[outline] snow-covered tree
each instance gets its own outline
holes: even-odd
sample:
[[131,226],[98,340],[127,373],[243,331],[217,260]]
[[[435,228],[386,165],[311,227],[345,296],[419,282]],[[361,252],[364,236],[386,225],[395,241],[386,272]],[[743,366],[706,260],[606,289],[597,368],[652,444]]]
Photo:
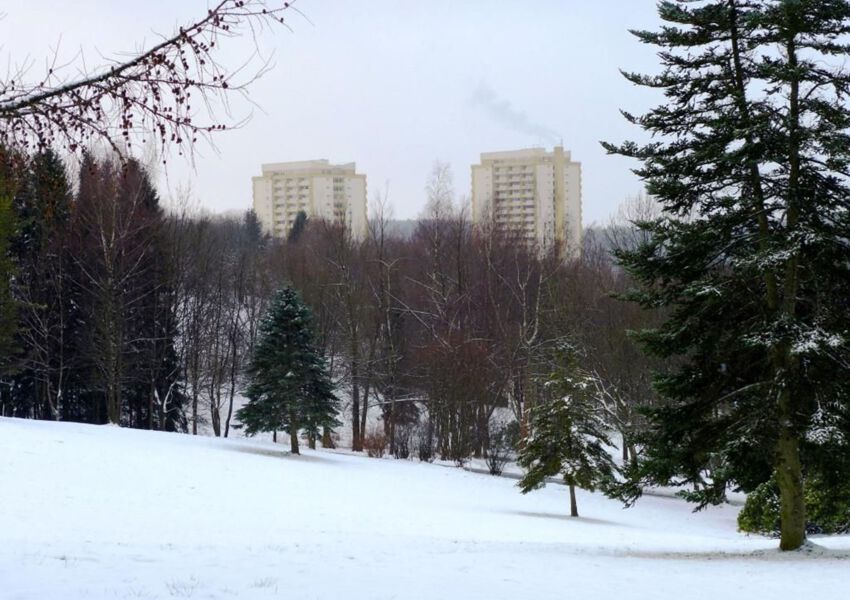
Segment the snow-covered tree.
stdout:
[[518,462],[526,471],[518,485],[523,493],[545,486],[546,478],[560,476],[569,488],[572,518],[579,516],[575,492],[576,487],[592,491],[598,488],[607,491],[612,489],[617,469],[606,447],[611,445],[602,416],[602,407],[591,377],[579,367],[575,350],[564,344],[557,352],[557,365],[545,384],[547,398],[529,411],[529,434],[522,440]]
[[[655,382],[665,404],[651,412],[651,428],[638,477],[643,483],[676,483],[698,488],[687,496],[703,505],[723,501],[727,484],[749,491],[774,478],[780,493],[781,549],[797,549],[805,540],[804,478],[828,471],[842,472],[840,479],[850,477],[843,456],[850,455],[847,414],[850,325],[847,299],[850,292],[850,107],[850,71],[847,66],[850,2],[843,0],[681,0],[660,2],[661,30],[633,32],[642,42],[658,47],[663,71],[658,75],[625,74],[632,83],[664,91],[665,102],[642,116],[625,115],[652,137],[648,144],[605,145],[609,151],[638,159],[643,164],[637,171],[665,214],[638,224],[647,234],[645,244],[618,253],[619,260],[642,285],[631,297],[647,307],[665,308],[670,316],[665,324],[640,336],[649,351],[676,366]],[[817,424],[818,409],[828,412],[845,441],[829,447],[808,435]]]
[[295,455],[299,453],[298,432],[303,429],[315,441],[323,428],[336,426],[337,403],[326,364],[321,352],[315,346],[311,328],[312,314],[292,287],[285,287],[278,291],[259,329],[258,339],[247,371],[249,382],[246,392],[249,401],[236,415],[244,426],[249,436],[262,431],[284,430],[290,434],[291,450]]

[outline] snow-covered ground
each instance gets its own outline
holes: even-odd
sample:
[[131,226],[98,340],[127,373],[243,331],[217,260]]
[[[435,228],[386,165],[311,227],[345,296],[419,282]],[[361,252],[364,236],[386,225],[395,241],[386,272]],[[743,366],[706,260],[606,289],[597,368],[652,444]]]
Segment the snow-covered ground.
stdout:
[[740,535],[735,531],[736,508],[728,506],[693,514],[690,506],[672,498],[646,497],[630,510],[597,495],[579,493],[580,519],[569,519],[566,489],[554,485],[523,497],[512,480],[410,461],[380,460],[321,450],[297,457],[266,441],[226,440],[92,426],[0,419],[0,599],[199,598],[493,599],[530,600],[577,598],[667,599],[845,598],[850,561],[850,537],[817,539],[818,549],[781,556],[774,540]]

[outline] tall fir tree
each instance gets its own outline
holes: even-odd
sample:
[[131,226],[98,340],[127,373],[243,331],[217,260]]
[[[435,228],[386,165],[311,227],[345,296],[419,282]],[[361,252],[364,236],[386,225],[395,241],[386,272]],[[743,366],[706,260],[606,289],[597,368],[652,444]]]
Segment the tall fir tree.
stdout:
[[293,288],[285,287],[277,292],[262,322],[247,372],[249,383],[245,393],[250,401],[236,414],[249,436],[259,432],[283,430],[289,433],[292,453],[299,454],[298,433],[303,429],[314,441],[324,427],[336,427],[337,402],[324,358],[314,344],[311,312]]
[[65,384],[73,342],[66,337],[70,303],[66,268],[68,263],[67,230],[71,205],[71,193],[64,165],[56,152],[45,150],[32,157],[28,162],[21,188],[15,199],[20,225],[17,247],[17,257],[20,267],[17,290],[21,306],[19,336],[24,351],[21,360],[21,369],[14,379],[16,395],[29,406],[29,414],[36,418],[59,419],[63,417]]
[[16,220],[11,195],[3,191],[2,181],[0,181],[0,377],[11,372],[16,348],[17,310],[18,306],[12,294],[12,284],[15,274],[15,270],[11,255],[10,247],[16,228]]
[[183,409],[184,395],[180,380],[180,368],[175,346],[178,333],[175,285],[165,237],[165,218],[157,192],[146,169],[136,161],[127,161],[120,174],[120,190],[117,199],[134,207],[132,213],[139,226],[133,234],[138,260],[145,267],[129,280],[127,294],[134,299],[125,304],[129,342],[126,362],[133,375],[127,379],[125,393],[129,425],[136,428],[185,431],[187,426]]
[[25,159],[20,153],[0,146],[0,408],[6,414],[16,415],[20,412],[14,394],[14,384],[7,378],[17,371],[19,366],[20,341],[18,337],[20,304],[14,291],[19,272],[17,261],[17,247],[20,234],[20,227],[15,200],[20,188]]
[[602,416],[602,407],[592,378],[580,368],[576,350],[564,343],[556,353],[556,367],[544,383],[544,399],[529,410],[529,433],[522,439],[517,463],[526,470],[518,485],[523,494],[544,486],[547,478],[560,476],[569,489],[571,517],[579,517],[575,488],[593,491],[598,488],[606,492],[614,491],[617,469],[606,447],[611,445]]
[[98,160],[86,155],[83,161],[73,219],[70,247],[73,258],[71,276],[77,296],[74,303],[79,313],[70,323],[80,341],[79,385],[75,404],[84,408],[81,418],[88,421],[107,422],[141,428],[185,430],[179,367],[175,346],[177,334],[176,299],[163,231],[164,219],[158,196],[144,167],[136,161]]
[[287,241],[290,243],[296,243],[299,241],[303,234],[308,222],[308,218],[306,212],[302,210],[299,210],[296,215],[293,225],[287,237]]
[[264,234],[260,220],[256,213],[253,209],[249,209],[244,214],[242,223],[243,227],[242,229],[245,240],[248,246],[255,249],[263,247],[266,241],[266,234]]
[[[850,291],[848,232],[850,228],[850,112],[847,105],[850,77],[844,63],[850,26],[850,3],[844,0],[680,0],[659,2],[661,30],[632,32],[644,43],[658,47],[663,72],[656,76],[626,73],[630,82],[663,91],[667,101],[642,116],[625,116],[654,137],[649,144],[606,145],[608,150],[643,162],[636,171],[666,212],[660,219],[638,224],[650,240],[635,250],[618,252],[618,258],[642,285],[630,297],[648,307],[668,307],[671,317],[658,329],[642,332],[639,337],[649,351],[663,358],[677,358],[675,369],[655,381],[667,404],[650,412],[652,424],[637,476],[642,483],[680,483],[699,488],[687,496],[703,505],[723,501],[728,483],[747,492],[775,476],[781,496],[781,549],[796,549],[805,542],[804,479],[816,480],[824,469],[847,478],[849,369],[847,296]],[[828,435],[813,435],[825,422],[829,423]]]

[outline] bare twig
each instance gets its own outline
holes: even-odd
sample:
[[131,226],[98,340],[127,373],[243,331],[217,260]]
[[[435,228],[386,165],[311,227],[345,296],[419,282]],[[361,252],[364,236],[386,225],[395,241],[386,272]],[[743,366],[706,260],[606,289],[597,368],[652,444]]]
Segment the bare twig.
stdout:
[[[220,122],[215,117],[215,107],[222,107],[229,117],[229,99],[234,93],[245,97],[246,87],[270,67],[268,59],[256,70],[246,75],[245,70],[255,63],[253,57],[234,70],[225,67],[214,58],[222,38],[235,37],[245,30],[256,36],[263,27],[278,23],[288,28],[282,13],[292,7],[292,2],[274,3],[270,0],[220,0],[203,18],[180,28],[149,49],[91,72],[84,65],[77,79],[65,76],[69,64],[57,65],[57,48],[41,80],[32,84],[23,80],[32,63],[24,62],[22,67],[7,70],[7,76],[0,81],[0,144],[29,150],[58,146],[74,152],[98,141],[125,156],[134,143],[157,142],[164,156],[168,147],[175,147],[179,154],[190,153],[199,138],[207,138],[214,132],[239,126],[239,121]],[[206,112],[207,122],[196,120],[199,110]]]

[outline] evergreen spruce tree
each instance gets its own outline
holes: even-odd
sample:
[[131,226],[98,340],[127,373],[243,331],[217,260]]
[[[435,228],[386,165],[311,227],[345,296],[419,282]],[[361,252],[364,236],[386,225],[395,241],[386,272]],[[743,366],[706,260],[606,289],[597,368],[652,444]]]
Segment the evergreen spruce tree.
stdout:
[[557,351],[557,366],[544,385],[546,398],[529,411],[529,433],[521,442],[518,463],[527,471],[518,484],[523,494],[544,486],[547,478],[561,476],[570,489],[571,517],[578,517],[575,488],[592,491],[598,488],[607,492],[614,489],[616,467],[605,446],[610,446],[592,378],[580,369],[575,350],[565,345]]
[[252,435],[262,431],[284,430],[290,434],[292,454],[299,454],[298,432],[303,429],[314,440],[323,428],[336,426],[337,403],[324,359],[314,344],[311,327],[312,315],[295,290],[286,286],[277,292],[260,326],[258,338],[247,371],[249,382],[246,392],[249,402],[237,412],[237,417],[245,427],[247,435]]
[[14,384],[19,401],[29,406],[29,414],[36,418],[61,419],[64,407],[63,398],[73,342],[66,337],[70,305],[67,265],[68,261],[67,235],[71,206],[71,193],[64,165],[57,153],[47,150],[34,155],[28,162],[16,200],[19,223],[16,250],[19,272],[17,291],[21,305],[19,330],[20,346],[24,349],[20,371],[15,377]]
[[287,239],[288,243],[297,243],[303,234],[307,224],[308,220],[306,212],[302,210],[299,210],[294,220],[292,228],[289,233]]
[[[21,226],[16,199],[20,193],[25,175],[26,157],[19,152],[0,146],[0,401],[7,407],[17,403],[14,392],[14,383],[7,378],[19,370],[21,346],[19,337],[20,303],[15,291],[20,274],[20,266],[18,260]],[[27,407],[13,406],[12,413],[16,416],[28,416],[19,409]]]
[[[246,243],[251,248],[255,249],[263,247],[266,241],[266,236],[263,232],[261,223],[256,213],[253,209],[249,209],[244,213],[243,220],[243,229]],[[296,216],[296,223],[299,217]]]
[[16,222],[11,195],[5,194],[0,181],[0,377],[11,372],[16,347],[17,311],[17,305],[12,293],[12,284],[15,272],[14,266],[10,253],[10,247],[16,227]]
[[183,408],[184,396],[180,380],[180,368],[176,350],[177,326],[177,308],[170,262],[164,232],[165,219],[158,194],[145,167],[132,159],[123,168],[120,174],[121,191],[115,200],[135,205],[131,216],[138,225],[133,233],[134,245],[140,254],[138,260],[146,266],[128,280],[128,292],[134,301],[126,303],[128,338],[132,339],[127,348],[125,361],[134,375],[129,377],[122,395],[127,405],[130,427],[176,431],[186,431],[187,425]]
[[74,263],[69,268],[77,297],[73,300],[79,314],[69,323],[81,340],[80,356],[86,358],[81,367],[91,372],[80,378],[81,388],[77,389],[79,403],[90,405],[83,417],[86,421],[103,422],[146,428],[184,429],[175,340],[177,335],[176,302],[168,272],[170,266],[163,236],[163,215],[158,196],[143,166],[136,161],[96,160],[87,154],[82,161],[78,191],[73,213],[70,241]]
[[666,102],[642,116],[625,116],[654,137],[649,144],[606,145],[608,151],[639,159],[643,165],[636,171],[666,212],[660,219],[638,224],[651,238],[643,246],[617,255],[642,286],[630,296],[647,307],[668,307],[670,318],[662,327],[639,334],[648,351],[665,358],[677,357],[675,370],[657,378],[657,388],[668,404],[652,412],[644,459],[636,474],[640,483],[677,483],[698,488],[687,496],[703,505],[723,501],[727,483],[748,492],[774,478],[780,493],[781,549],[796,549],[805,542],[804,479],[821,481],[850,478],[845,457],[850,455],[847,298],[850,288],[848,232],[850,228],[850,153],[846,35],[850,29],[850,2],[843,0],[680,0],[659,2],[659,14],[665,25],[657,32],[633,32],[643,42],[658,47],[663,70],[659,76],[626,73],[630,82],[664,91]]

